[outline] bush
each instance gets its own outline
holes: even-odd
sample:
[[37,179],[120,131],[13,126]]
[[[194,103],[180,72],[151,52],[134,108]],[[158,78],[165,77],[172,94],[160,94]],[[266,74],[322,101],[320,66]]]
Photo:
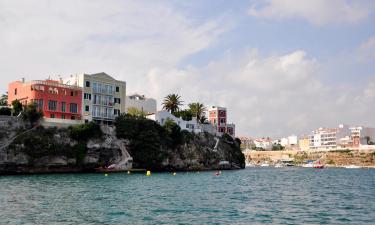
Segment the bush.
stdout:
[[69,127],[70,133],[70,137],[80,142],[86,141],[92,138],[99,138],[102,136],[102,132],[99,125],[93,122],[91,122],[89,123],[83,124]]
[[11,109],[8,107],[3,107],[1,108],[0,109],[0,115],[12,116],[11,115]]
[[129,115],[122,115],[117,117],[115,122],[116,128],[116,133],[118,138],[123,138],[129,140],[129,149],[135,163],[139,164],[139,166],[144,168],[151,169],[160,169],[162,161],[166,159],[168,156],[167,146],[172,146],[172,140],[168,135],[166,130],[154,121],[146,119],[142,117],[133,116]]
[[38,120],[43,117],[43,112],[40,110],[38,110],[36,103],[32,103],[28,105],[24,108],[24,110],[22,114],[22,118],[24,121],[28,121],[32,127]]

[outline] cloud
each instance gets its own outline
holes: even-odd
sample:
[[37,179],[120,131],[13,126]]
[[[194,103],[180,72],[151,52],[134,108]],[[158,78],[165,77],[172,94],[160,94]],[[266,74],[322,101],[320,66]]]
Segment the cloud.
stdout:
[[66,76],[75,73],[93,73],[103,71],[128,82],[130,91],[147,89],[143,85],[147,73],[155,67],[166,69],[174,68],[186,57],[197,53],[210,47],[227,28],[225,22],[215,18],[208,20],[194,21],[166,2],[132,1],[49,1],[42,0],[38,1],[0,1],[0,48],[2,52],[0,56],[0,72],[8,76],[1,79],[5,83],[23,77],[27,79],[43,79],[51,75],[56,77],[56,73]]
[[267,0],[266,3],[262,2],[261,4],[253,4],[248,12],[251,16],[270,19],[284,19],[301,18],[306,20],[313,25],[321,26],[331,24],[348,24],[357,23],[365,19],[369,16],[368,4],[364,1],[358,2],[359,1],[339,0],[305,0],[301,1],[289,0]]
[[237,134],[242,135],[267,136],[279,137],[291,134],[305,134],[315,128],[322,126],[336,126],[341,123],[362,124],[368,124],[372,117],[372,106],[375,102],[373,84],[369,83],[367,86],[347,88],[325,85],[319,79],[321,65],[317,60],[308,56],[306,52],[299,50],[280,55],[262,56],[256,48],[240,53],[228,53],[219,59],[199,68],[190,67],[185,69],[165,71],[159,70],[154,70],[148,74],[148,85],[156,96],[160,99],[170,93],[179,93],[185,102],[199,101],[209,105],[219,105],[228,107],[229,121],[237,124]]
[[359,61],[364,62],[368,62],[375,61],[375,36],[374,36],[372,37],[371,37],[360,45],[357,51],[358,52],[359,60]]

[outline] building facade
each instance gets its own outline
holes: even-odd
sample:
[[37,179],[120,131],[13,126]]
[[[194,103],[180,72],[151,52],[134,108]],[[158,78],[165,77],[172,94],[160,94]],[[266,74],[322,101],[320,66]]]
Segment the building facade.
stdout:
[[303,136],[299,138],[298,142],[299,150],[304,151],[308,151],[310,147],[310,138],[307,136]]
[[126,82],[117,80],[105,73],[99,73],[95,74],[88,74],[72,75],[71,77],[64,79],[64,83],[81,87],[82,93],[82,98],[81,96],[82,105],[81,109],[82,113],[82,118],[85,122],[94,121],[100,124],[112,124],[117,116],[125,112],[126,96]]
[[366,145],[375,143],[375,128],[366,127],[362,126],[353,126],[349,128],[350,130],[350,139],[351,143],[350,143],[352,147],[359,147],[363,145]]
[[82,90],[78,86],[62,84],[62,81],[50,80],[36,80],[25,82],[24,79],[21,81],[17,81],[13,82],[8,85],[8,103],[11,104],[11,102],[17,99],[24,105],[35,102],[37,106],[43,113],[45,118],[51,118],[57,121],[62,120],[81,120],[82,106]]
[[193,132],[198,133],[203,131],[198,124],[196,118],[192,118],[192,120],[188,121],[186,121],[180,118],[178,118],[169,112],[164,110],[163,111],[159,111],[153,114],[146,116],[147,119],[153,120],[157,122],[161,125],[163,126],[167,120],[171,120],[180,126],[181,130],[186,130],[190,132]]
[[135,94],[131,95],[126,96],[126,112],[128,112],[128,109],[131,108],[135,108],[145,113],[146,115],[156,113],[157,109],[157,103],[155,99],[151,98],[147,98],[143,95]]
[[339,127],[335,128],[320,128],[312,132],[310,136],[310,143],[309,148],[312,149],[323,149],[325,150],[336,149],[340,146],[341,142],[347,139],[351,134],[350,129],[349,131],[349,126],[340,124]]
[[219,133],[227,133],[231,135],[231,136],[235,136],[235,125],[233,124],[229,124],[227,121],[227,109],[223,107],[213,106],[211,106],[208,110],[208,119],[211,124],[215,127]]

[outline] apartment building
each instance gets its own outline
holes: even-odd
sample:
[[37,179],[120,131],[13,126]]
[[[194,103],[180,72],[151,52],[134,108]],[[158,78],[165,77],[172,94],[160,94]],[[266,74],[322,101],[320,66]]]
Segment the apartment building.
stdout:
[[211,124],[216,127],[216,128],[219,133],[227,133],[231,135],[231,136],[235,136],[235,125],[231,123],[227,123],[227,109],[223,107],[213,106],[211,106],[208,110],[208,119]]
[[367,145],[371,143],[375,143],[375,128],[366,127],[362,126],[353,126],[349,128],[349,129],[351,133],[350,138],[352,147],[359,147],[362,145]]
[[327,150],[332,149],[337,149],[338,145],[339,147],[342,141],[348,138],[351,134],[349,127],[349,126],[341,124],[336,128],[320,128],[312,132],[313,133],[309,136],[310,138],[310,146],[309,144],[310,149],[323,149]]
[[102,73],[73,75],[68,78],[64,79],[64,84],[78,86],[82,89],[82,118],[85,122],[94,121],[101,124],[113,124],[116,117],[125,111],[126,97],[126,82],[117,80],[103,72]]
[[43,112],[45,118],[49,118],[61,123],[68,122],[67,120],[81,120],[82,96],[82,90],[80,87],[73,85],[69,85],[63,84],[61,80],[60,81],[48,79],[46,80],[34,80],[26,82],[24,78],[20,81],[11,82],[8,86],[8,103],[11,104],[11,102],[17,99],[24,105],[34,102],[36,103],[38,108]]
[[157,109],[157,103],[155,99],[145,97],[145,95],[135,94],[130,95],[126,96],[126,112],[128,112],[128,109],[131,108],[135,108],[143,112],[148,115],[149,114],[151,114],[156,113]]

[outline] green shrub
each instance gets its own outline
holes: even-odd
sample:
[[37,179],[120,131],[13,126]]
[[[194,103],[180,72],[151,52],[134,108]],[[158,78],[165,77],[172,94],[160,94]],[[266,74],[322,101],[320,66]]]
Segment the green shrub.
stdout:
[[82,124],[74,126],[69,127],[70,133],[70,137],[80,142],[86,141],[92,138],[99,138],[102,136],[102,132],[99,125],[93,122],[89,122],[91,123]]
[[0,109],[0,115],[12,116],[11,115],[11,109],[8,107],[3,107],[1,108]]

